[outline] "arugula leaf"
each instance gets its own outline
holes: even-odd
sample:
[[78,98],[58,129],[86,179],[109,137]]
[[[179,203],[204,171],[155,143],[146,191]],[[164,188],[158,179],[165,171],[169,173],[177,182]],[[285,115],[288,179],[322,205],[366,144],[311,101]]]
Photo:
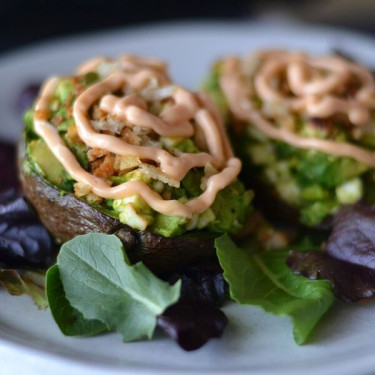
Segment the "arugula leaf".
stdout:
[[[48,306],[47,300],[45,294],[44,288],[34,281],[31,276],[32,272],[27,271],[24,275],[21,275],[20,272],[14,269],[0,269],[0,282],[7,290],[9,294],[13,295],[18,296],[26,294],[30,296],[39,309],[46,309]],[[34,274],[37,272],[33,272]]]
[[155,329],[157,316],[164,312],[166,308],[175,303],[179,299],[181,282],[179,281],[172,286],[156,277],[141,262],[131,266],[118,237],[99,233],[92,233],[76,237],[62,246],[57,262],[66,297],[74,308],[81,312],[85,319],[92,320],[98,320],[104,323],[108,330],[115,330],[121,334],[124,342],[137,340],[143,337],[151,338]]
[[238,248],[226,235],[217,239],[215,243],[220,264],[224,270],[224,277],[229,284],[231,298],[241,304],[247,304],[261,306],[265,311],[280,315],[289,315],[294,325],[293,333],[296,344],[303,344],[313,329],[333,303],[334,298],[330,284],[325,281],[313,281],[294,275],[286,265],[285,260],[287,255],[287,251],[279,251],[259,253],[253,253],[248,249]]
[[54,319],[63,334],[67,336],[88,336],[97,334],[107,330],[106,325],[98,320],[91,320],[85,319],[81,312],[71,306],[65,295],[64,287],[61,281],[59,269],[57,265],[53,265],[48,271],[46,277],[46,293],[51,312]]

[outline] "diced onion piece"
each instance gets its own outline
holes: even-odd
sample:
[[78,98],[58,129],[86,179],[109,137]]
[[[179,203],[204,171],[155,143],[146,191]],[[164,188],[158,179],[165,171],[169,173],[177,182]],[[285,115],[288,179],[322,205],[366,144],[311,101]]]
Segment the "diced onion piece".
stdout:
[[96,131],[109,131],[115,134],[120,134],[122,130],[125,126],[124,122],[118,120],[110,117],[109,117],[102,121],[94,120],[92,120],[91,123]]
[[168,98],[172,96],[176,90],[176,86],[172,85],[168,85],[170,86],[156,87],[149,87],[149,86],[142,90],[140,92],[141,97],[145,99],[147,101],[160,101]]
[[363,192],[363,187],[362,182],[360,178],[355,178],[344,183],[339,186],[336,187],[336,194],[338,201],[342,204],[353,204],[357,202],[362,198]]

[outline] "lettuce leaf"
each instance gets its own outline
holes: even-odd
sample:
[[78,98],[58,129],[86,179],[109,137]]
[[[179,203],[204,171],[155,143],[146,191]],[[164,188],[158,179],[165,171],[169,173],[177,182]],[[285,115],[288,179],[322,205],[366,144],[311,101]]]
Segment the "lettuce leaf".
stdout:
[[[141,263],[131,266],[121,243],[117,236],[98,233],[92,233],[86,235],[78,236],[63,245],[60,251],[57,262],[61,280],[66,298],[72,307],[81,313],[86,320],[96,320],[102,322],[108,330],[114,330],[121,334],[124,342],[136,340],[146,337],[151,338],[155,329],[157,317],[178,300],[180,293],[180,280],[172,286],[156,277]],[[67,304],[63,298],[61,305],[54,300],[54,293],[48,293],[49,302],[54,317],[58,317],[56,322],[65,324],[64,319],[59,317],[59,309]],[[47,285],[52,281],[54,274],[50,269]]]
[[81,312],[71,306],[65,295],[64,287],[61,281],[59,269],[57,265],[53,265],[48,271],[46,277],[46,293],[50,309],[54,319],[63,334],[67,336],[89,336],[97,334],[107,330],[106,325],[98,320],[86,320]]
[[314,281],[320,277],[325,280],[329,281],[332,285],[335,296],[345,302],[356,302],[362,299],[371,297],[375,295],[375,270],[365,267],[340,260],[329,255],[325,252],[318,251],[303,252],[291,251],[287,258],[287,264],[296,275],[301,275],[309,278]]
[[338,259],[355,264],[361,265],[370,268],[375,269],[375,206],[371,206],[364,203],[359,203],[354,205],[343,207],[333,219],[333,228],[331,234],[328,239],[324,250],[331,256]]
[[317,324],[332,305],[334,298],[330,284],[324,280],[313,281],[293,274],[285,263],[288,251],[280,251],[255,253],[248,249],[238,248],[226,235],[217,239],[215,244],[219,261],[224,271],[224,277],[229,285],[231,298],[241,304],[261,306],[266,311],[278,315],[286,315],[290,317],[294,325],[293,334],[296,344],[303,344]]
[[209,260],[196,265],[186,267],[178,273],[172,275],[168,280],[173,283],[177,280],[181,278],[181,295],[179,301],[175,304],[171,306],[162,314],[158,318],[158,326],[161,328],[185,350],[189,351],[198,349],[212,338],[217,338],[221,337],[227,324],[227,317],[219,308],[225,300],[226,284],[222,275],[222,271],[217,261]]
[[[225,282],[222,276],[222,270],[216,261],[206,261],[196,265],[189,266],[170,276],[168,280],[173,287],[166,286],[171,294],[177,286],[176,282],[181,282],[181,293],[177,303],[171,304],[157,317],[157,326],[163,330],[185,350],[195,350],[199,348],[212,338],[221,337],[227,323],[227,318],[219,307],[225,299]],[[54,265],[47,271],[46,286],[46,293],[52,314],[62,333],[68,336],[89,336],[110,330],[109,319],[90,319],[85,316],[87,308],[79,308],[73,307],[66,294],[60,274],[61,265]],[[114,313],[110,320],[123,319],[123,325],[127,324],[129,329],[135,326],[132,319],[137,322],[136,326],[142,326],[143,313],[141,307],[135,311],[131,310],[132,317],[127,316],[127,312],[132,306],[132,300],[123,304],[122,298],[111,300],[107,295],[104,299],[98,294],[98,301],[93,303],[101,304],[106,298],[105,309]],[[112,246],[117,248],[121,245],[117,240],[113,241],[112,236],[99,235],[103,238],[97,238],[98,234],[92,234],[90,241],[95,239],[97,243],[106,243],[107,247],[99,245],[110,259],[115,259],[110,256]],[[96,295],[99,290],[104,294],[103,281],[96,284],[93,278],[87,282],[96,286]],[[151,281],[142,293],[146,295],[151,290],[158,291]],[[82,268],[79,260],[74,271],[83,279]],[[94,256],[98,261],[97,251],[91,246],[85,250],[94,252]],[[104,276],[97,277],[91,270],[86,276],[94,277],[97,281]],[[107,271],[111,274],[111,267],[106,267],[106,262],[102,263]],[[92,295],[84,298],[91,304]],[[141,281],[142,277],[138,274],[136,282]],[[115,304],[121,311],[113,310]],[[81,281],[74,287],[81,288]],[[77,246],[76,242],[68,246]],[[128,285],[127,289],[132,289],[132,285]],[[122,252],[122,256],[126,259],[126,255]],[[163,283],[158,279],[159,283],[164,287]],[[115,326],[113,329],[120,331]]]
[[287,259],[287,264],[295,274],[304,276],[314,280],[319,277],[330,282],[336,297],[346,302],[355,302],[362,299],[371,297],[375,295],[375,206],[369,206],[363,203],[348,206],[340,210],[333,220],[333,229],[328,239],[323,252],[309,251],[304,253],[291,251]]
[[29,295],[33,300],[39,309],[46,309],[48,306],[44,288],[41,284],[38,279],[44,280],[44,274],[36,271],[26,271],[21,273],[20,271],[13,269],[0,269],[0,285],[3,285],[5,287],[9,294],[16,296],[25,295]]
[[13,188],[0,192],[0,267],[6,269],[15,269],[27,267],[42,268],[46,268],[51,262],[54,256],[54,244],[48,232],[40,222],[36,215],[32,211],[24,198],[18,197]]
[[16,146],[12,144],[5,143],[0,140],[0,173],[1,177],[0,184],[0,190],[10,189],[11,188],[18,192],[21,190],[20,185],[18,180],[18,176],[16,164]]

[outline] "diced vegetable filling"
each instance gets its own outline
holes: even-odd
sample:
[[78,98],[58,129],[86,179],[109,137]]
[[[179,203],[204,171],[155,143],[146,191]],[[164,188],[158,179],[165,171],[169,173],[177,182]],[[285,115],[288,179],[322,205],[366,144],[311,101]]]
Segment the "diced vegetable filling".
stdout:
[[[364,199],[370,202],[375,202],[374,185],[375,172],[372,168],[352,158],[332,155],[311,149],[297,148],[286,143],[271,139],[250,124],[244,124],[233,118],[220,86],[220,64],[216,64],[202,87],[211,97],[224,113],[237,155],[242,158],[244,164],[242,173],[250,183],[256,182],[268,187],[273,195],[290,206],[296,207],[300,212],[300,221],[307,226],[315,226],[320,224],[324,219],[333,214],[343,205],[352,204]],[[348,130],[347,122],[337,119],[316,119],[299,116],[279,116],[284,108],[270,108],[269,103],[263,104],[257,96],[252,96],[251,99],[254,106],[270,112],[270,116],[274,116],[277,111],[281,122],[278,126],[290,126],[296,134],[309,138],[314,138],[332,140],[357,144],[369,150],[374,149],[375,141],[375,135],[370,132],[363,132],[360,139],[354,139],[354,133]]]
[[[195,214],[192,219],[176,216],[167,216],[155,211],[139,196],[135,195],[122,199],[103,199],[92,192],[89,186],[73,180],[54,156],[43,140],[36,135],[33,129],[33,108],[25,114],[27,146],[27,162],[30,170],[42,176],[53,185],[67,192],[75,194],[77,198],[83,199],[135,229],[148,230],[166,237],[173,237],[195,229],[205,229],[216,232],[235,232],[239,230],[248,212],[252,196],[239,182],[235,182],[217,194],[216,200],[212,206],[201,214]],[[76,157],[82,167],[94,175],[109,182],[112,187],[130,181],[140,181],[148,185],[165,200],[176,200],[185,203],[203,193],[206,181],[211,169],[217,172],[211,164],[203,168],[192,168],[180,183],[162,172],[153,161],[141,160],[136,156],[122,156],[103,150],[89,147],[80,139],[72,113],[74,101],[83,90],[100,79],[99,74],[92,72],[78,77],[62,78],[55,89],[53,98],[50,102],[50,115],[49,122],[55,126],[66,144]],[[139,146],[148,146],[164,149],[176,157],[184,152],[195,153],[205,150],[206,146],[203,141],[192,138],[176,138],[159,136],[151,128],[136,126],[126,126],[125,122],[116,117],[102,111],[98,104],[94,104],[89,112],[91,124],[98,132],[115,136],[129,144]],[[151,113],[159,115],[165,107],[171,105],[168,90],[173,92],[174,86],[160,88],[154,87],[138,93],[146,102]]]

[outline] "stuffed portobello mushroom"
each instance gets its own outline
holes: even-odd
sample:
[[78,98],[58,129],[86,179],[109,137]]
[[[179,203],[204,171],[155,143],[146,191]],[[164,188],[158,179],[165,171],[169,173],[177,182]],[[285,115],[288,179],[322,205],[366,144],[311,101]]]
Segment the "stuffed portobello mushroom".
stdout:
[[310,227],[319,228],[342,206],[364,200],[372,203],[375,199],[375,84],[373,74],[363,66],[339,56],[316,57],[301,53],[278,50],[257,52],[247,57],[230,57],[220,60],[213,68],[204,87],[223,112],[230,132],[236,145],[236,151],[244,161],[243,175],[259,196],[264,196],[263,204],[270,215],[277,216],[280,206],[290,213],[282,219],[295,217],[297,223]]
[[250,209],[251,192],[245,190],[237,178],[241,168],[241,161],[234,157],[218,110],[206,94],[190,92],[174,84],[168,76],[165,65],[162,61],[127,55],[117,59],[95,58],[82,65],[72,77],[52,77],[45,82],[34,105],[25,115],[26,128],[19,150],[20,175],[25,194],[47,228],[59,242],[64,242],[79,234],[90,232],[115,233],[123,241],[129,255],[135,260],[141,259],[154,270],[165,271],[213,254],[213,239],[220,233],[226,232],[234,234],[240,229]]

